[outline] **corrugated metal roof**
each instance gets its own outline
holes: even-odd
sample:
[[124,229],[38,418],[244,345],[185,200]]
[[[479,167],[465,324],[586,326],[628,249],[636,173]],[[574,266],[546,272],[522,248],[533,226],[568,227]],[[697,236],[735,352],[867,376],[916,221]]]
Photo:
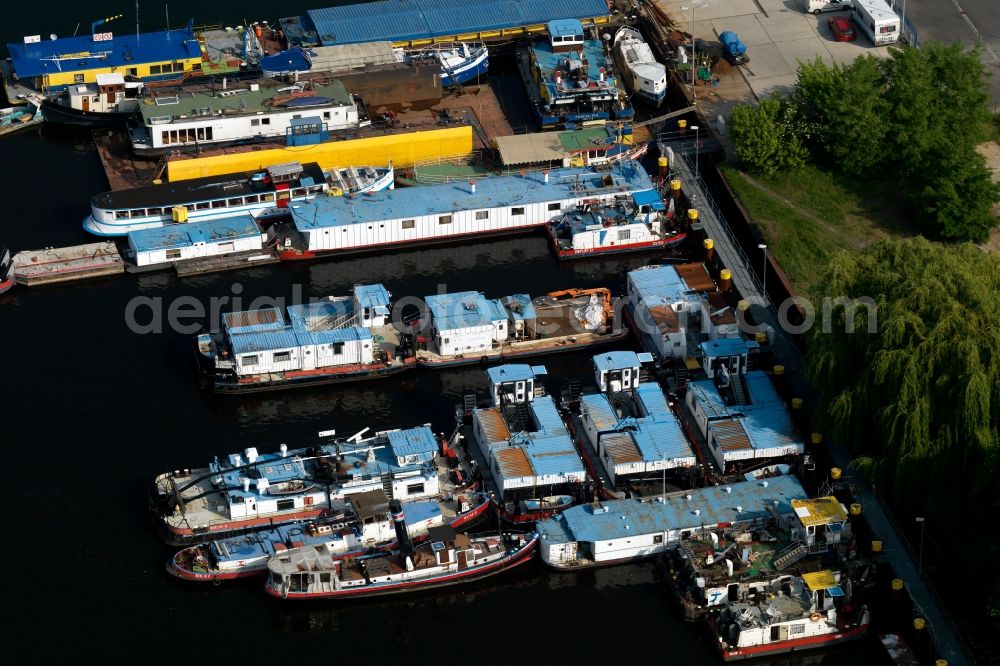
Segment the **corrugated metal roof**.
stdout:
[[670,408],[661,388],[658,383],[642,383],[635,389],[636,396],[646,415],[657,421],[675,421],[676,417]]
[[726,419],[711,422],[710,429],[715,438],[724,452],[744,450],[753,448],[748,436],[741,422],[736,420]]
[[497,407],[491,407],[483,409],[476,409],[475,414],[489,443],[494,443],[506,441],[510,439],[511,434]]
[[614,465],[641,462],[644,459],[632,437],[632,433],[618,432],[602,434],[599,440],[610,456]]
[[238,332],[242,333],[263,331],[283,328],[286,324],[278,308],[262,308],[257,310],[226,313],[222,315],[223,327],[232,334]]
[[315,26],[323,45],[365,42],[384,40],[398,41],[455,35],[465,33],[541,24],[553,19],[575,18],[580,19],[609,15],[608,4],[603,0],[379,0],[322,9],[309,10],[307,14]]
[[525,447],[525,452],[537,475],[555,475],[584,474],[584,466],[570,438],[565,433],[541,436],[533,436],[530,444]]
[[162,227],[136,230],[128,233],[129,244],[136,252],[140,252],[189,247],[199,242],[212,244],[256,237],[260,237],[261,232],[252,216],[244,216],[168,225]]
[[667,421],[653,421],[643,418],[640,428],[631,432],[633,440],[644,461],[648,463],[663,461],[669,461],[681,464],[694,464],[695,458],[679,424],[675,419]]
[[596,369],[600,372],[640,367],[641,363],[636,353],[629,351],[612,351],[593,356],[593,362]]
[[468,183],[458,182],[385,190],[356,197],[317,197],[309,201],[298,202],[292,211],[295,227],[303,232],[346,225],[405,219],[434,214],[446,215],[459,211],[522,205],[579,198],[581,190],[597,192],[610,191],[602,179],[610,175],[614,187],[621,193],[654,188],[652,182],[642,166],[635,161],[626,161],[618,164],[610,174],[600,174],[588,167],[553,169],[550,173],[549,182],[545,183],[543,174],[538,172],[491,177],[477,181],[476,192],[472,192]]
[[809,589],[814,592],[821,589],[825,590],[831,588],[839,586],[836,578],[831,570],[825,570],[816,572],[806,573],[801,575],[803,580]]
[[435,325],[440,332],[457,329],[475,327],[490,327],[494,321],[505,321],[507,317],[505,309],[496,301],[487,298],[480,292],[467,291],[454,293],[427,296],[425,300]]
[[665,335],[674,334],[680,332],[680,324],[677,314],[670,305],[657,305],[648,308],[651,317],[660,333]]
[[700,346],[702,353],[709,358],[729,357],[739,355],[746,355],[748,351],[746,343],[742,338],[719,338],[719,339],[702,342]]
[[375,308],[379,306],[388,306],[390,303],[390,294],[382,284],[375,284],[373,285],[355,285],[354,290],[356,296],[361,307]]
[[687,263],[673,266],[688,288],[695,291],[714,291],[716,286],[707,269],[703,263]]
[[613,430],[617,427],[619,420],[617,415],[608,402],[607,397],[603,394],[585,394],[580,397],[581,407],[581,412],[587,413],[598,432],[608,432]]
[[583,32],[583,27],[579,20],[565,19],[550,20],[547,25],[547,30],[550,36],[582,36]]
[[526,381],[534,378],[535,374],[531,365],[523,364],[506,364],[500,366],[492,367],[487,369],[487,375],[491,384],[494,385],[514,381]]
[[542,396],[534,399],[529,406],[530,411],[534,419],[537,430],[549,434],[563,434],[567,433],[566,427],[558,410],[552,396]]
[[230,345],[234,354],[241,354],[275,350],[286,350],[295,348],[299,346],[298,339],[290,329],[279,330],[256,333],[241,333],[229,336]]
[[640,299],[646,303],[648,307],[664,304],[670,304],[681,301],[684,293],[689,291],[673,266],[667,265],[663,265],[655,267],[648,267],[640,270],[630,271],[627,279],[637,293]]
[[792,506],[801,523],[806,526],[815,526],[846,522],[848,514],[839,500],[832,496],[826,496],[819,498],[792,501]]
[[[559,543],[569,539],[580,542],[599,542],[635,535],[701,528],[724,523],[740,522],[768,518],[772,509],[783,515],[792,512],[791,499],[806,499],[806,494],[796,477],[784,476],[761,481],[734,483],[730,485],[697,489],[669,495],[662,501],[643,502],[637,499],[616,500],[603,502],[597,510],[590,504],[572,507],[557,517],[538,522],[537,527],[545,543]],[[684,499],[689,494],[692,500]]]
[[422,426],[416,428],[387,432],[387,437],[393,452],[396,456],[416,455],[426,453],[437,453],[438,445],[433,433],[429,427]]
[[535,472],[530,463],[523,447],[519,446],[496,449],[493,453],[501,477],[506,479],[535,476]]

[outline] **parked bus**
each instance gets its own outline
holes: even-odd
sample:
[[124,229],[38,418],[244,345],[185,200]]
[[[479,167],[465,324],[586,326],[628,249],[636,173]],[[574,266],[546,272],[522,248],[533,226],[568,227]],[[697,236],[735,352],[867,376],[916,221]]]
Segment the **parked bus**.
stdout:
[[876,46],[894,43],[900,40],[901,26],[900,19],[885,0],[853,0],[851,15],[860,30],[866,34]]
[[802,6],[805,12],[817,15],[822,12],[848,10],[852,9],[852,0],[801,0]]

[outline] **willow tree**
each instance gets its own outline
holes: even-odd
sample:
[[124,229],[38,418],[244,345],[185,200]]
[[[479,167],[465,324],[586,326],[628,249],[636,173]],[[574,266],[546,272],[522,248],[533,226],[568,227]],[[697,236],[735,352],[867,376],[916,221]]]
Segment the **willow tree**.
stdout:
[[[1000,424],[1000,254],[983,252],[971,245],[943,246],[920,238],[876,243],[860,255],[837,255],[827,270],[825,284],[827,297],[872,298],[877,305],[877,330],[869,333],[867,311],[840,306],[833,309],[829,327],[816,327],[810,336],[808,366],[811,377],[821,392],[820,424],[854,448],[858,466],[892,493],[896,501],[916,511],[938,512],[943,525],[954,521],[956,515],[968,515],[969,502],[975,497],[996,506],[995,480]],[[848,320],[854,324],[854,333],[846,333]]]

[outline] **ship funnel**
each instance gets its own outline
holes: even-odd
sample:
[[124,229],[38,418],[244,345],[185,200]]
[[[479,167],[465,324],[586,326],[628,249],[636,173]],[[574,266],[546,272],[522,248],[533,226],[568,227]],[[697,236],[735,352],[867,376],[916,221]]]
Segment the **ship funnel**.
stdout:
[[287,444],[283,443],[282,443],[279,448],[280,453],[282,458],[285,458],[287,454],[287,450],[288,450]]
[[394,499],[389,501],[389,510],[392,518],[399,550],[402,555],[408,559],[414,551],[406,526],[405,517],[401,501]]

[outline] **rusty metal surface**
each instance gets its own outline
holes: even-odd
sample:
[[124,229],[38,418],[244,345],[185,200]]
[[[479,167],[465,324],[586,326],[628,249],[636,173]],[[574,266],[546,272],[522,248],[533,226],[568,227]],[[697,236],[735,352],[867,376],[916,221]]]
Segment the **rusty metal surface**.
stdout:
[[703,263],[689,263],[675,266],[678,274],[691,290],[700,292],[709,291],[714,291],[716,286]]
[[643,459],[631,436],[627,433],[613,433],[602,435],[600,440],[604,448],[610,456],[614,465],[643,462]]
[[510,447],[495,451],[494,455],[501,473],[504,478],[529,477],[534,475],[533,467],[521,447]]
[[752,447],[746,432],[741,422],[734,420],[721,420],[711,422],[711,430],[723,451],[733,451],[751,449]]

